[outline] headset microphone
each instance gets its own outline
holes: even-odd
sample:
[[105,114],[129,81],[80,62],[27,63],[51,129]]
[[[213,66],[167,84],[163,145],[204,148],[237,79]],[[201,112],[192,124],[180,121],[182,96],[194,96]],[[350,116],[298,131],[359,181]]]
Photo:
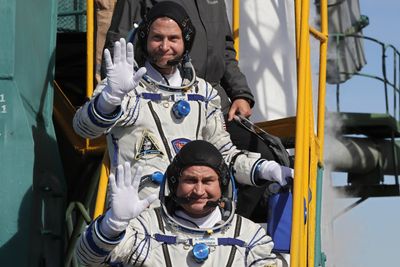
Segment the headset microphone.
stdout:
[[204,208],[209,207],[215,207],[219,206],[219,205],[221,201],[219,200],[215,201],[207,201],[204,207]]
[[[181,197],[173,196],[173,200],[179,205],[181,205],[188,204],[193,201],[188,197]],[[219,206],[222,201],[224,200],[220,199],[216,201],[207,201],[204,207],[205,208],[211,207],[215,207]]]

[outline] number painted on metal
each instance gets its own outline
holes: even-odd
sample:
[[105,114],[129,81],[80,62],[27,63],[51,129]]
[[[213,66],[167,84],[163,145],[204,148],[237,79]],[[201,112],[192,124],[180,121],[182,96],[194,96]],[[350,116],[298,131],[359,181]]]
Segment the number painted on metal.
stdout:
[[[2,104],[0,107],[0,113],[7,113],[7,106],[6,104]],[[6,102],[4,94],[0,94],[0,103],[6,103]]]

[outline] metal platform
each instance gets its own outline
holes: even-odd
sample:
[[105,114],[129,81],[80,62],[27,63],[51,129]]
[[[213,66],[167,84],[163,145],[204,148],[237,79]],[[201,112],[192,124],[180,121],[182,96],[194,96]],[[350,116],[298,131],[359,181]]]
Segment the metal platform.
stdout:
[[365,113],[337,112],[329,112],[326,116],[334,116],[342,121],[342,130],[341,128],[343,134],[360,134],[375,138],[383,138],[400,137],[400,129],[399,124],[394,117],[388,114],[382,113]]
[[[341,113],[331,112],[326,115],[334,117],[341,121],[341,132],[342,138],[338,137],[338,142],[335,151],[342,157],[335,163],[341,163],[343,168],[338,171],[346,171],[348,174],[347,185],[334,187],[343,197],[359,197],[365,199],[371,197],[381,197],[400,196],[400,189],[398,180],[399,168],[399,153],[398,144],[396,138],[400,137],[400,129],[399,124],[393,116],[383,113],[357,113],[345,112]],[[384,175],[395,175],[395,184],[385,184]],[[347,165],[342,163],[347,161]]]

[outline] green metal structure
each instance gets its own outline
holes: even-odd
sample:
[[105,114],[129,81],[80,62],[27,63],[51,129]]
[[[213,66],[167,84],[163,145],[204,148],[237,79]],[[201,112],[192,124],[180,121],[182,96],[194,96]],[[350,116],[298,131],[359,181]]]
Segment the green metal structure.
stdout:
[[57,1],[51,0],[28,1],[0,0],[0,79],[0,159],[1,165],[0,178],[1,182],[0,191],[0,261],[2,266],[61,266],[62,264],[65,200],[66,188],[52,120],[53,100],[53,91],[52,87],[56,39]]

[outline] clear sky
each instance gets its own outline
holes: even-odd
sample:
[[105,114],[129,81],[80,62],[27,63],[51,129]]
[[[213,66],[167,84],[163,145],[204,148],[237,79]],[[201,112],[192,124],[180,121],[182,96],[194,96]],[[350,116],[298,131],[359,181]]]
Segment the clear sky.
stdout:
[[[336,219],[333,224],[333,240],[329,240],[330,244],[334,244],[334,256],[328,254],[328,266],[345,267],[355,267],[400,266],[400,197],[391,197],[389,198],[370,198]],[[360,0],[361,14],[369,16],[370,25],[364,29],[364,35],[375,38],[385,43],[393,44],[400,50],[400,1],[396,0]],[[368,79],[355,78],[348,85],[344,85],[341,94],[341,107],[343,111],[376,112],[384,112],[384,98],[383,87]],[[361,71],[381,76],[380,60],[380,51],[377,47],[366,42],[365,49],[368,64]],[[344,200],[336,200],[330,203],[334,214],[343,208],[356,201],[358,199],[346,199]],[[335,88],[330,86],[327,89],[327,104],[328,110],[335,110]],[[385,182],[393,182],[393,177],[385,177]],[[345,179],[343,175],[338,174],[334,179]]]

